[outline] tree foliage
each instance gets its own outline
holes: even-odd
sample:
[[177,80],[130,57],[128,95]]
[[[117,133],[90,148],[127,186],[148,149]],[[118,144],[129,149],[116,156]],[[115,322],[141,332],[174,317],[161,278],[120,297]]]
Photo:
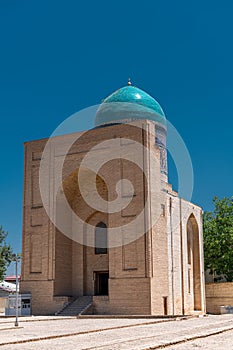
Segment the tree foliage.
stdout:
[[204,245],[205,269],[209,269],[211,274],[215,277],[215,281],[220,281],[225,279],[226,281],[231,282],[233,281],[233,197],[220,199],[216,196],[213,200],[214,208],[213,212],[205,212],[204,215],[203,225]]
[[3,280],[6,270],[10,263],[12,259],[12,250],[9,244],[6,243],[7,232],[2,229],[2,226],[0,226],[0,281]]

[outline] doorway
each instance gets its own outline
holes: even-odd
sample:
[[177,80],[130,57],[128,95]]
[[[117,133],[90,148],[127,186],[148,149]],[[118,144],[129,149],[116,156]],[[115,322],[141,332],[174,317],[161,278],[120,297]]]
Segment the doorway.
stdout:
[[109,272],[95,272],[95,295],[108,295],[108,286]]

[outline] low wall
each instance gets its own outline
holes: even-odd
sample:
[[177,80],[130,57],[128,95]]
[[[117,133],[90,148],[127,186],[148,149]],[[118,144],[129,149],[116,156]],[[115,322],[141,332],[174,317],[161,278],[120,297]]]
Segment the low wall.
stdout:
[[222,313],[221,312],[221,306],[233,306],[233,282],[225,282],[223,283],[206,283],[206,303],[207,313],[218,314]]
[[107,296],[93,296],[93,314],[101,314],[99,315],[111,314],[109,302],[109,297]]

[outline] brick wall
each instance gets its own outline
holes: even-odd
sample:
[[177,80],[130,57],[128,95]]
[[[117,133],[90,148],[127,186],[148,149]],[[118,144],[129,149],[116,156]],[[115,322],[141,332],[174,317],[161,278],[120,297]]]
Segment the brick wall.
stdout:
[[206,304],[207,312],[210,313],[216,314],[220,314],[220,306],[233,306],[233,282],[225,282],[223,283],[207,283],[206,286]]

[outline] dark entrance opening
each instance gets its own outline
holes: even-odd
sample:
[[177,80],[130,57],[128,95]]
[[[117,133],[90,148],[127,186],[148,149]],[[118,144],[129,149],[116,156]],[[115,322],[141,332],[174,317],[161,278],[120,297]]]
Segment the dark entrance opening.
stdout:
[[167,297],[163,297],[163,303],[164,311],[164,315],[168,315],[168,308],[167,301]]
[[107,272],[95,272],[95,295],[108,295],[108,285],[109,273]]

